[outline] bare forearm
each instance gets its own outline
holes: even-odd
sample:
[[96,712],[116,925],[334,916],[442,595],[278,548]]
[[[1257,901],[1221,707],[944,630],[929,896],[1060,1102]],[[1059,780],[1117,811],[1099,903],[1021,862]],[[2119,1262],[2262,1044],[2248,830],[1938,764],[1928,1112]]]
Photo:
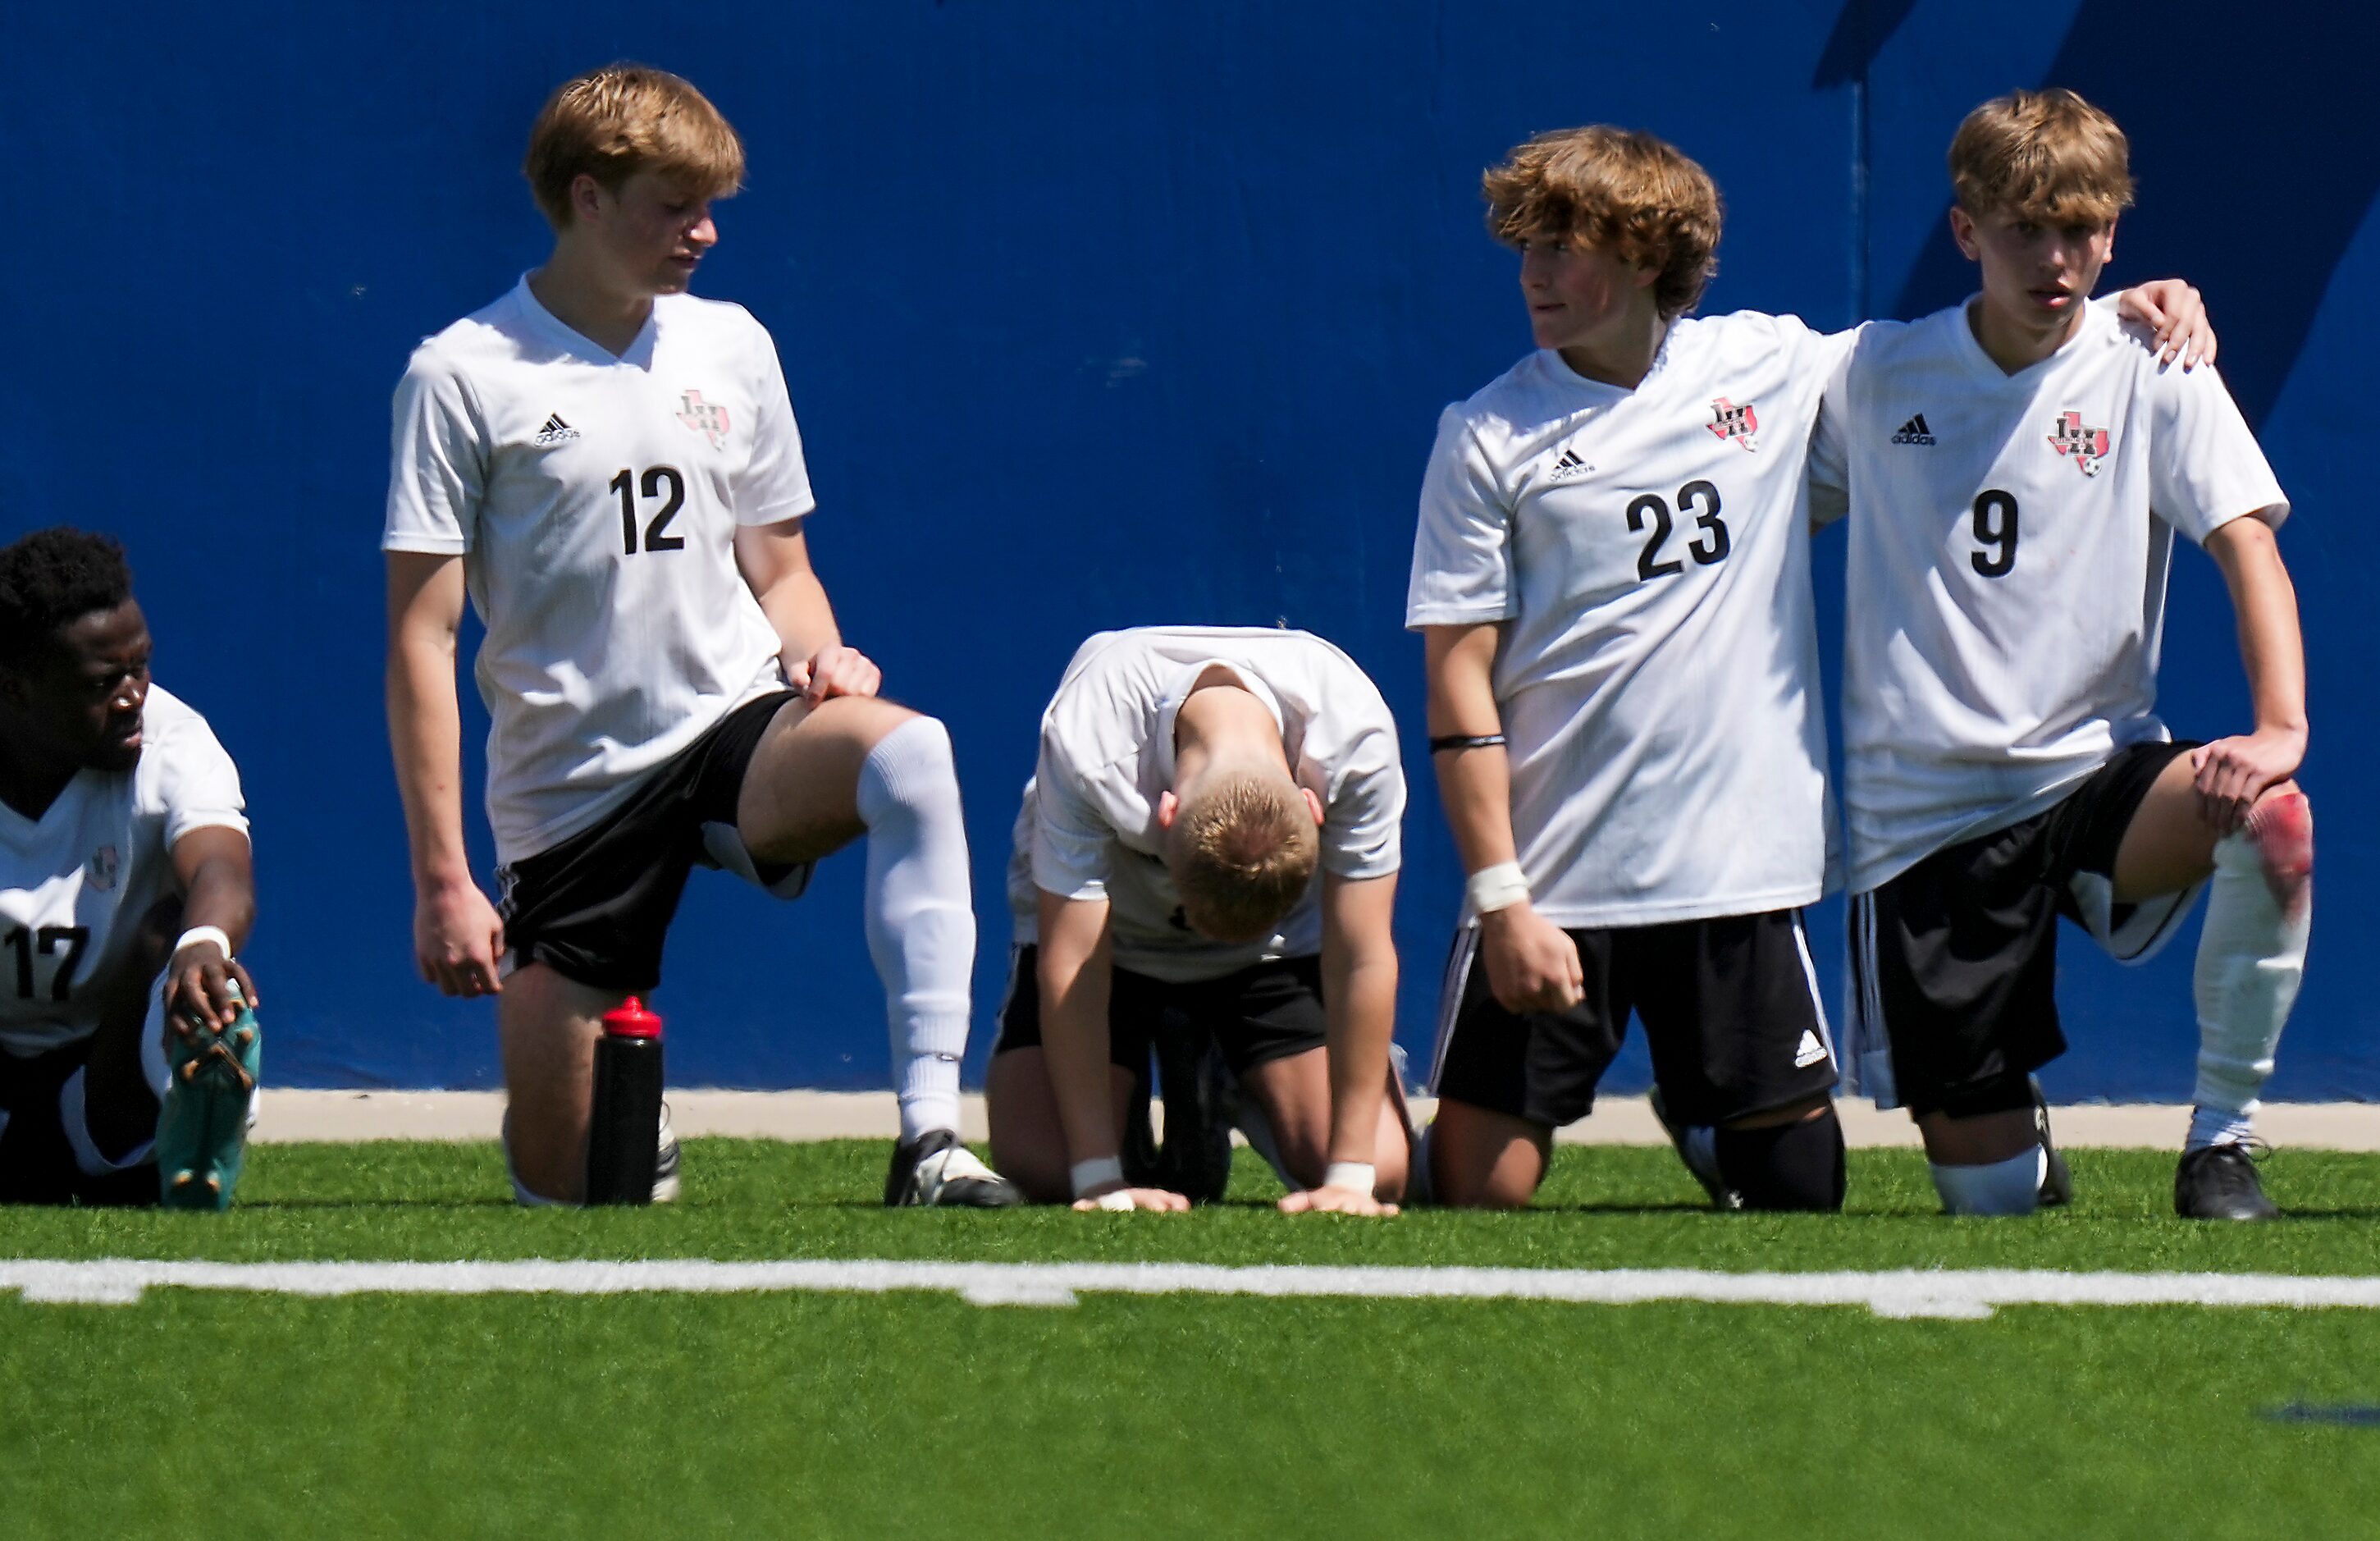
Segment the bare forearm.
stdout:
[[[1503,746],[1434,750],[1431,758],[1450,827],[1466,872],[1514,860],[1515,847],[1510,815],[1510,760]],[[1496,625],[1431,628],[1426,633],[1427,684],[1427,718],[1429,736],[1493,736],[1502,734],[1500,712],[1493,694],[1492,665],[1499,637]]]
[[1040,928],[1036,986],[1040,995],[1044,1058],[1071,1164],[1118,1155],[1118,1136],[1110,1110],[1109,1064],[1109,1010],[1112,959],[1101,927],[1096,940],[1085,940],[1068,926],[1045,922]]
[[1331,1110],[1328,1154],[1330,1161],[1374,1162],[1381,1101],[1385,1098],[1398,973],[1393,951],[1385,955],[1327,960],[1324,991],[1329,1019],[1327,1054],[1331,1092]]
[[2302,641],[2294,588],[2286,571],[2276,565],[2265,581],[2249,585],[2239,604],[2239,637],[2257,727],[2303,734],[2308,731]]
[[2258,731],[2304,734],[2308,730],[2302,637],[2293,583],[2279,556],[2273,532],[2260,519],[2240,519],[2216,532],[2209,546],[2224,575],[2237,615],[2239,642]]
[[805,662],[823,649],[842,642],[830,601],[814,571],[805,567],[780,576],[767,589],[755,595],[782,642],[781,657],[790,665]]
[[1465,873],[1515,860],[1516,845],[1511,824],[1509,763],[1504,749],[1496,747],[1435,755],[1434,759],[1441,802]]
[[229,936],[232,953],[242,950],[250,933],[256,914],[252,877],[247,863],[218,858],[200,861],[188,882],[184,903],[182,923],[185,930],[199,927],[215,927]]
[[387,674],[387,708],[395,773],[407,823],[415,880],[420,889],[469,880],[469,862],[464,836],[461,785],[460,716],[455,681],[453,642],[402,636],[391,647]]

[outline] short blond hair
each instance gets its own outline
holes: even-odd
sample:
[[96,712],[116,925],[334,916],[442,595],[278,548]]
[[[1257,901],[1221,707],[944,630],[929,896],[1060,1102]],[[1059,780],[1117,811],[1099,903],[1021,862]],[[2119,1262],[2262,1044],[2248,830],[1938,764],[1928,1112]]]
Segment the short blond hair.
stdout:
[[1723,222],[1723,205],[1716,186],[1705,169],[1674,147],[1648,134],[1602,125],[1539,134],[1516,148],[1481,178],[1490,232],[1510,245],[1536,236],[1577,240],[1659,273],[1653,294],[1661,316],[1671,319],[1692,309],[1717,271],[1716,254]]
[[1318,837],[1313,813],[1296,786],[1286,778],[1240,774],[1221,779],[1183,800],[1166,835],[1164,855],[1183,904],[1184,917],[1202,935],[1230,942],[1257,940],[1268,934],[1305,893],[1318,862]]
[[558,88],[544,104],[532,128],[522,168],[541,212],[557,231],[571,223],[571,188],[579,174],[590,175],[614,193],[636,172],[651,168],[683,183],[693,195],[706,200],[733,194],[744,180],[745,154],[740,139],[713,104],[687,81],[673,73],[622,62],[579,76]]
[[2044,224],[2107,224],[2133,203],[2127,139],[2109,115],[2070,90],[2052,88],[2041,91],[2018,91],[1986,103],[1966,116],[1949,148],[1948,165],[1957,200],[1971,216],[1980,218],[2004,211]]

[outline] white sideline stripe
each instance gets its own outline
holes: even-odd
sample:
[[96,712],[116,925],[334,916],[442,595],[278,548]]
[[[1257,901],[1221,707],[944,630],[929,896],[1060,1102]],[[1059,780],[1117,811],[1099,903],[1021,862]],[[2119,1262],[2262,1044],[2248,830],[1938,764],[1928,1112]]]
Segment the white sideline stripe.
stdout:
[[978,1304],[1072,1305],[1080,1292],[1411,1300],[1508,1300],[1611,1304],[1670,1301],[1799,1306],[1864,1305],[1881,1317],[1981,1319],[2004,1304],[2380,1309],[2380,1277],[1976,1269],[1855,1272],[1733,1272],[1684,1269],[1571,1270],[1445,1267],[1224,1266],[1194,1264],[645,1260],[611,1262],[562,1260],[223,1263],[165,1260],[0,1260],[0,1292],[18,1290],[28,1303],[133,1304],[152,1287],[242,1291],[322,1298],[370,1293],[426,1295],[950,1292]]

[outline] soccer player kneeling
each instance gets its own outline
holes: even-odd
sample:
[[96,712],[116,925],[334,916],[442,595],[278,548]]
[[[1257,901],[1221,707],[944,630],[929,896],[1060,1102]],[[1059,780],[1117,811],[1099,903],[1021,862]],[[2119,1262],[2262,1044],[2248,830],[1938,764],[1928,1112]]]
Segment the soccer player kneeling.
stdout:
[[216,1209],[229,1203],[239,1171],[259,1054],[253,982],[234,957],[255,916],[249,844],[237,769],[198,713],[150,681],[152,641],[120,546],[103,537],[59,528],[32,533],[0,551],[0,1201],[129,1205],[160,1201],[181,1207]]
[[[499,994],[508,1153],[521,1200],[577,1202],[584,1193],[593,1049],[603,1012],[659,983],[664,935],[694,864],[725,868],[779,897],[797,896],[815,860],[865,835],[867,939],[886,994],[902,1130],[884,1192],[887,1204],[1009,1205],[1017,1194],[958,1143],[959,1083],[975,939],[965,840],[949,738],[941,722],[877,698],[878,668],[843,642],[805,543],[813,502],[785,385],[771,337],[746,310],[684,292],[717,236],[710,206],[741,182],[743,146],[712,104],[676,76],[622,65],[570,81],[551,98],[533,129],[525,171],[556,237],[551,259],[502,298],[422,344],[398,388],[386,528],[391,609],[390,715],[417,881],[416,945],[420,970],[449,995]],[[492,716],[486,798],[500,858],[501,913],[471,880],[463,838],[454,652],[467,589],[487,627],[476,671]],[[656,1197],[675,1192],[676,1147],[665,1140]]]
[[[1173,1210],[1220,1195],[1229,1169],[1229,1125],[1236,1122],[1292,1189],[1281,1208],[1391,1215],[1407,1178],[1407,1135],[1390,1051],[1397,975],[1390,925],[1405,794],[1393,721],[1377,688],[1345,653],[1306,632],[1152,626],[1097,635],[1079,648],[1043,718],[1038,761],[1016,823],[1009,891],[1018,940],[1015,971],[987,1084],[995,1159],[1032,1199],[1093,1208]],[[1166,1164],[1158,1168],[1144,1138],[1151,1049],[1165,1069]]]
[[[1714,267],[1721,224],[1718,194],[1702,167],[1653,136],[1597,126],[1538,136],[1483,178],[1492,232],[1515,249],[1536,352],[1443,417],[1422,495],[1406,624],[1426,634],[1433,761],[1470,888],[1443,998],[1434,1084],[1442,1100],[1426,1143],[1438,1198],[1457,1204],[1522,1205],[1541,1180],[1554,1128],[1585,1115],[1633,1013],[1645,1026],[1662,1118],[1690,1170],[1722,1208],[1836,1209],[1844,1196],[1842,1138],[1828,1097],[1837,1069],[1800,914],[1827,882],[1827,784],[1807,546],[1809,438],[1851,334],[1823,336],[1789,315],[1688,316]],[[2197,311],[2194,290],[2172,282],[2126,294],[2126,305],[2185,338]]]
[[[2151,339],[2089,298],[2131,194],[2126,140],[2107,116],[2069,91],[2014,92],[1970,114],[1950,148],[1953,236],[1982,273],[1981,296],[1918,322],[1865,328],[1829,392],[1812,467],[1823,510],[1849,513],[1844,698],[1858,1067],[1867,1091],[1908,1107],[1921,1128],[1946,1208],[1977,1215],[2032,1211],[2046,1164],[2027,1074],[2064,1050],[2054,990],[2057,923],[2063,914],[2120,960],[2146,958],[2179,927],[2200,886],[2210,890],[2194,983],[2201,1035],[2196,1106],[2174,1192],[2180,1215],[2248,1219],[2275,1215],[2246,1153],[2253,1111],[2302,972],[2311,916],[2312,819],[2293,777],[2307,745],[2301,644],[2292,588],[2274,538],[2289,504],[2239,411],[2215,371],[2162,369]],[[2230,588],[2253,700],[2254,731],[2204,745],[2174,742],[2154,709],[2168,574],[2176,530],[2206,547]]]
[[1539,350],[1443,417],[1422,494],[1406,624],[1426,634],[1432,758],[1470,887],[1442,1000],[1435,1086],[1441,1101],[1426,1142],[1436,1197],[1461,1205],[1524,1205],[1542,1179],[1553,1130],[1586,1114],[1633,1012],[1647,1032],[1661,1111],[1688,1166],[1721,1207],[1833,1210],[1844,1196],[1843,1143],[1829,1098],[1836,1068],[1799,910],[1820,896],[1826,877],[1825,764],[1807,552],[1805,451],[1837,344],[1788,316],[1686,317],[1711,273],[1721,221],[1717,190],[1701,166],[1652,136],[1592,127],[1533,140],[1485,177],[1492,231],[1520,251],[1520,282]]

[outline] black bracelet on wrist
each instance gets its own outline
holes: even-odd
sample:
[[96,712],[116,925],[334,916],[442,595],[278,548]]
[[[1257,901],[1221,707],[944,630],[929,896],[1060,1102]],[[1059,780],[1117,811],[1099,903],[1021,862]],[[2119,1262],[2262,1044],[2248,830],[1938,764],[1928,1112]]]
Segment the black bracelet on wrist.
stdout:
[[1427,742],[1430,753],[1434,755],[1440,752],[1506,746],[1506,736],[1501,734],[1481,735],[1451,734],[1430,737]]

